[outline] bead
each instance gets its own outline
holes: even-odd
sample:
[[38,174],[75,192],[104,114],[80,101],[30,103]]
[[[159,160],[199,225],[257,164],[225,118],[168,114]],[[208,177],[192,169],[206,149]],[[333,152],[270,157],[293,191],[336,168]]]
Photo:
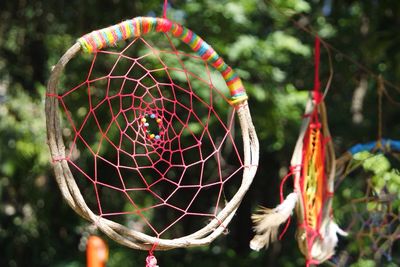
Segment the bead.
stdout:
[[150,118],[154,119],[156,117],[155,114],[150,114]]
[[163,121],[159,118],[155,120],[157,121],[156,122],[159,124]]
[[142,118],[141,121],[143,123],[145,123],[147,121],[146,118]]
[[155,135],[154,134],[150,134],[149,137],[150,139],[154,139]]

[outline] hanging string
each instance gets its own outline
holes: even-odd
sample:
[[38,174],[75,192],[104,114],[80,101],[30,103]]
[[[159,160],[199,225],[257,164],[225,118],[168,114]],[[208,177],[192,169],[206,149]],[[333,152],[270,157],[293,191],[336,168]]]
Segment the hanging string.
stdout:
[[318,104],[322,101],[322,96],[320,90],[319,70],[320,60],[320,40],[318,36],[315,37],[314,57],[314,81],[313,98],[317,105]]
[[377,144],[378,148],[381,148],[382,144],[381,145],[382,135],[382,123],[383,125],[382,118],[383,114],[382,107],[382,99],[384,88],[384,84],[383,80],[382,75],[379,75],[378,80],[377,90],[378,96],[378,140]]
[[[313,98],[315,105],[314,109],[311,115],[312,117],[312,121],[309,127],[320,127],[318,115],[318,109],[317,105],[322,101],[323,97],[320,90],[319,68],[320,64],[320,40],[317,35],[315,39],[314,56],[314,65],[315,69],[314,72],[314,79]],[[288,179],[290,177],[295,174],[296,171],[301,171],[301,165],[296,166],[291,166],[290,171],[282,180],[280,186],[280,198],[281,204],[284,200],[283,189],[284,185]],[[286,232],[290,224],[290,216],[283,230],[279,236],[279,240],[281,240]]]
[[[327,52],[329,69],[329,76],[327,82],[326,81],[324,92],[322,98],[324,99],[326,96],[330,88],[333,78],[334,73],[333,62],[332,58],[331,51],[326,45],[324,41],[321,42],[324,47],[326,52]],[[321,39],[319,38],[318,38],[319,40]]]
[[144,267],[159,267],[159,265],[157,265],[157,260],[155,256],[154,257],[153,253],[157,245],[157,242],[155,242],[152,247],[149,251],[149,253],[147,257],[146,258],[146,266]]
[[[280,184],[280,203],[283,203],[284,201],[284,186],[288,179],[294,175],[301,170],[301,165],[294,165],[296,166],[291,166],[290,169],[289,173],[283,178]],[[284,228],[277,239],[282,240],[283,237],[287,231],[290,225],[291,221],[291,217],[289,217],[286,223]]]
[[320,40],[318,36],[316,36],[315,41],[315,51],[314,62],[315,66],[314,77],[314,91],[316,92],[320,90],[319,71],[320,53]]
[[166,19],[167,19],[167,14],[168,4],[168,0],[164,0],[163,11],[163,18]]
[[[355,65],[361,70],[373,77],[374,79],[378,80],[379,75],[374,72],[367,67],[362,64],[351,57],[323,39],[320,39],[324,46],[329,49],[342,56],[346,60]],[[274,2],[270,0],[266,0],[269,4],[271,6],[279,13],[287,19],[292,22],[295,27],[316,38],[318,35],[315,31],[304,26],[294,19],[289,15],[285,14]],[[383,84],[390,88],[394,89],[400,93],[400,88],[393,83],[387,80],[382,78]],[[400,103],[394,100],[390,96],[390,102],[399,105]],[[389,97],[388,93],[385,88],[384,91],[385,95]]]

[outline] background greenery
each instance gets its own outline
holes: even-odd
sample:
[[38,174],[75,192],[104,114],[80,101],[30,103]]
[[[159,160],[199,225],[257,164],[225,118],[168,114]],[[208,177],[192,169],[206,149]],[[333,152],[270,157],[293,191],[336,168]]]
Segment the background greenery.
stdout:
[[[291,18],[307,27],[311,27],[330,43],[353,58],[391,81],[397,81],[400,74],[400,36],[398,32],[400,25],[400,2],[396,0],[377,1],[321,0],[304,1],[300,0],[177,0],[170,2],[169,18],[180,22],[206,39],[237,71],[243,79],[249,94],[252,114],[261,143],[260,166],[254,183],[231,224],[229,234],[220,238],[209,247],[156,253],[161,266],[301,266],[305,263],[294,240],[295,224],[291,226],[283,241],[260,253],[251,252],[247,246],[252,236],[250,214],[258,204],[273,206],[277,204],[279,178],[285,174],[297,136],[307,92],[312,86],[313,73],[312,56],[313,37],[295,27]],[[0,266],[84,266],[83,244],[87,223],[78,217],[64,202],[53,178],[45,137],[44,108],[43,104],[45,87],[51,68],[76,38],[89,31],[140,15],[160,15],[162,11],[162,0],[133,1],[111,0],[30,1],[22,0],[2,0],[0,4],[0,243],[1,252]],[[341,154],[353,144],[377,139],[377,100],[376,81],[360,67],[351,63],[342,55],[332,51],[335,74],[332,86],[327,98],[330,126],[337,153]],[[384,97],[384,136],[399,140],[400,131],[399,106],[391,102],[400,100],[400,92],[387,87],[390,98]],[[110,249],[109,266],[143,266],[146,253],[133,251],[109,241]],[[339,194],[335,204],[335,212],[345,226],[347,222],[340,209],[347,201]],[[322,51],[321,77],[326,81],[329,71],[326,51]],[[394,247],[392,262],[385,260],[379,266],[400,264],[398,243]],[[366,81],[365,98],[352,98],[361,81]],[[356,266],[374,266],[374,260],[364,261]],[[345,249],[353,239],[349,238],[338,250]],[[361,108],[354,108],[355,102],[362,103]],[[352,183],[344,185],[352,191]]]

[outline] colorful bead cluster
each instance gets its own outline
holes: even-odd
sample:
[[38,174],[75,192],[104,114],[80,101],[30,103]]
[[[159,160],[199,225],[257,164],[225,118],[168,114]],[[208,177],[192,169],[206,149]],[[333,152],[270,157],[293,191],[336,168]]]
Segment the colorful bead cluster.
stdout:
[[[160,140],[162,135],[163,135],[162,126],[162,119],[156,116],[156,115],[152,113],[150,114],[145,114],[145,116],[140,119],[140,122],[145,132],[148,139],[157,141]],[[150,122],[152,120],[155,121],[158,126],[159,132],[152,132],[150,129]],[[149,117],[151,120],[148,120]]]
[[217,70],[221,73],[230,91],[231,97],[231,102],[234,104],[247,100],[247,96],[241,80],[231,67],[227,65],[221,57],[216,53],[214,49],[195,33],[188,29],[176,23],[164,18],[142,17],[138,17],[131,20],[128,20],[113,26],[92,32],[80,38],[78,41],[85,52],[92,53],[105,47],[110,46],[115,46],[118,41],[127,39],[133,37],[137,37],[152,32],[169,32],[174,36],[190,46],[198,55],[213,66]]

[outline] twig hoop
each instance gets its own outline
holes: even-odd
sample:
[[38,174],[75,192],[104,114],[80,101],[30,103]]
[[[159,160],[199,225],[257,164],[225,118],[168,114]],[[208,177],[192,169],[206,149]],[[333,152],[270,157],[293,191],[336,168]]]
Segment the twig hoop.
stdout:
[[[166,19],[156,18],[136,18],[111,27],[88,34],[78,40],[61,58],[53,69],[47,87],[45,105],[48,144],[50,149],[56,180],[64,198],[71,207],[81,216],[97,225],[97,227],[116,242],[135,249],[147,250],[152,249],[155,243],[155,250],[166,250],[174,248],[205,245],[211,242],[223,232],[233,217],[241,201],[251,184],[257,169],[259,157],[259,145],[255,129],[252,122],[246,96],[240,79],[226,63],[217,55],[214,50],[199,37],[189,30]],[[231,92],[231,102],[235,107],[239,119],[243,140],[244,165],[242,182],[237,192],[219,213],[203,228],[189,235],[173,239],[162,239],[142,233],[103,217],[95,214],[87,205],[74,178],[66,159],[66,151],[61,130],[61,125],[58,99],[54,97],[58,91],[57,86],[64,69],[68,62],[83,50],[89,52],[102,48],[115,45],[117,41],[146,34],[151,31],[170,32],[175,36],[179,38],[190,46],[222,74]],[[102,43],[92,43],[96,36],[107,36],[107,33],[111,33],[112,40],[108,39]],[[209,47],[208,51],[203,51],[205,47]],[[214,52],[209,55],[210,50]]]

